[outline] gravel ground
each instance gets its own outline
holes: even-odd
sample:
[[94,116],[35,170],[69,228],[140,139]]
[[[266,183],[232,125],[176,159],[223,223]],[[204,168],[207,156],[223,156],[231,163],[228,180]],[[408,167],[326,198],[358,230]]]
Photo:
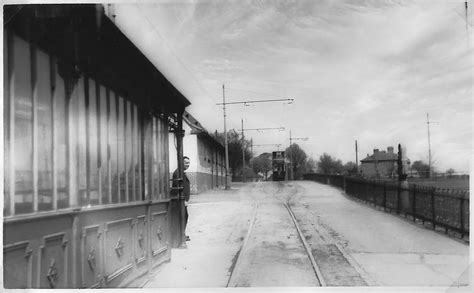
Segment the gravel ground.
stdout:
[[[241,184],[233,184],[231,190],[214,190],[192,196],[188,209],[190,215],[187,233],[191,238],[187,249],[173,249],[171,262],[162,266],[148,278],[145,288],[223,288],[227,286],[247,287],[309,287],[316,286],[314,275],[290,218],[282,202],[289,203],[318,264],[328,286],[455,286],[469,284],[469,246],[439,233],[430,230],[399,217],[369,207],[346,196],[340,190],[313,182],[299,181],[295,182],[265,182]],[[246,236],[257,206],[256,220],[248,241]],[[235,270],[229,284],[229,279],[235,266]],[[240,252],[241,259],[237,261]]]

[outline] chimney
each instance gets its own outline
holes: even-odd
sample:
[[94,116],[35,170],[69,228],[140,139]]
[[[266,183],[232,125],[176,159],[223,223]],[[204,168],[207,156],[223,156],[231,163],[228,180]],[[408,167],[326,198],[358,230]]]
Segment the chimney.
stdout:
[[394,152],[394,147],[391,146],[387,148],[387,152],[391,154]]
[[375,154],[379,152],[379,149],[375,149],[373,150],[374,154]]

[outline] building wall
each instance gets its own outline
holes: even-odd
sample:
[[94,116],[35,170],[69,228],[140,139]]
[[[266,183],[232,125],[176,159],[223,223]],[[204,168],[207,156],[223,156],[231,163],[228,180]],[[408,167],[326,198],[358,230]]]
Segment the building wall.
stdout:
[[[72,60],[57,60],[55,54],[35,46],[8,28],[4,30],[5,43],[4,60],[8,65],[4,70],[4,112],[5,118],[4,149],[5,159],[3,267],[8,268],[3,279],[5,288],[65,288],[124,287],[171,257],[172,232],[179,231],[179,226],[171,224],[178,214],[169,211],[170,202],[166,185],[168,173],[164,171],[168,161],[168,148],[168,121],[156,114],[142,111],[139,97],[124,98],[114,87],[100,83],[96,77],[82,75],[75,80],[65,74],[59,64],[74,64]],[[120,37],[104,30],[104,36],[117,41]],[[77,10],[82,16],[85,10]],[[29,21],[38,21],[32,17]],[[158,238],[155,231],[160,231]]]
[[[183,122],[183,129],[185,130],[185,134],[183,140],[183,155],[189,157],[191,162],[187,172],[198,172],[198,165],[196,164],[198,156],[197,145],[197,136],[190,134],[191,130],[187,124]],[[170,133],[169,138],[169,149],[170,165],[169,172],[172,174],[177,168],[177,162],[176,157],[177,159],[176,140],[174,134]]]
[[377,162],[377,165],[373,162],[362,162],[361,165],[361,170],[363,175],[371,177],[376,175],[378,170],[379,175],[383,177],[385,177],[390,176],[393,171],[395,175],[396,173],[396,167],[397,165],[395,161],[383,161],[381,162]]
[[[224,152],[216,149],[214,145],[194,134],[190,134],[192,129],[185,123],[183,123],[183,128],[185,131],[185,135],[183,141],[183,145],[184,155],[190,158],[190,166],[186,172],[191,184],[191,194],[195,194],[217,187],[225,185]],[[172,174],[177,167],[177,163],[172,159],[176,157],[176,150],[174,142],[174,135],[170,135],[170,174]]]

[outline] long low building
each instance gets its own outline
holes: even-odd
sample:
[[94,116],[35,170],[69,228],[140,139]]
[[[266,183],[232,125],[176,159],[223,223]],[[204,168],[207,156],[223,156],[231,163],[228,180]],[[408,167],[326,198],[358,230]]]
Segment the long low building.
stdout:
[[[192,116],[189,112],[185,111],[183,115],[183,129],[185,133],[183,141],[183,152],[185,156],[189,157],[190,161],[190,166],[186,173],[190,181],[191,194],[197,194],[207,190],[223,186],[225,185],[225,150],[223,145],[213,136],[209,134],[196,118]],[[176,162],[171,159],[175,157],[176,151],[175,144],[170,143],[170,169],[171,174],[175,170],[177,166]]]

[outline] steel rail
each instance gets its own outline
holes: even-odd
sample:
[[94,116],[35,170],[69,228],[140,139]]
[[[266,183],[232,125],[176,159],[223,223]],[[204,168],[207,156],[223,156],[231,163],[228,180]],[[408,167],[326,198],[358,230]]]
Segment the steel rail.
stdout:
[[[298,224],[295,216],[288,204],[282,201],[283,206],[284,205],[288,212],[298,233],[298,235],[304,247],[310,261],[317,280],[321,287],[326,287],[327,285],[324,279],[320,269],[312,253],[311,249],[304,236]],[[253,229],[256,218],[258,208],[258,204],[256,204],[249,228],[245,237],[241,248],[238,254],[237,259],[232,268],[226,287],[230,285],[234,279],[234,271],[240,266],[242,257],[245,254],[248,242]]]
[[244,240],[242,244],[242,246],[239,252],[238,253],[237,259],[230,273],[230,274],[226,287],[227,288],[233,279],[235,269],[240,266],[241,261],[241,257],[247,247],[247,243],[250,237],[250,235],[253,229],[254,224],[256,220],[256,217],[258,209],[258,203],[255,203],[254,213],[252,217],[250,225]]
[[315,260],[310,247],[305,238],[298,224],[295,216],[293,212],[287,203],[283,203],[284,207],[285,206],[289,213],[298,232],[298,234],[303,244],[311,262],[311,264],[319,283],[321,287],[326,287],[327,285],[320,270],[318,265]]

